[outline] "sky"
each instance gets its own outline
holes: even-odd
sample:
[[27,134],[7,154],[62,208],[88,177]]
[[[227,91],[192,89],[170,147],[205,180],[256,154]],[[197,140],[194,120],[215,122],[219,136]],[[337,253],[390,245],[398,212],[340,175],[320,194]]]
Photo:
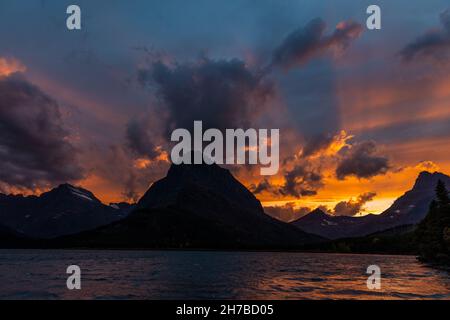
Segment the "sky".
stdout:
[[[356,1],[195,0],[189,1],[90,1],[2,0],[0,6],[0,193],[38,194],[67,181],[93,191],[103,202],[136,201],[154,181],[164,177],[169,166],[170,134],[175,128],[188,127],[195,120],[202,120],[205,126],[217,128],[279,128],[281,165],[278,175],[262,177],[257,166],[230,166],[234,175],[261,200],[268,213],[286,221],[294,219],[321,205],[331,214],[352,216],[381,212],[412,186],[419,172],[424,170],[450,173],[450,7],[447,1],[434,0]],[[66,28],[66,7],[71,4],[80,5],[82,14],[82,30],[70,31]],[[382,30],[368,30],[366,8],[372,4],[380,5],[382,14]]]

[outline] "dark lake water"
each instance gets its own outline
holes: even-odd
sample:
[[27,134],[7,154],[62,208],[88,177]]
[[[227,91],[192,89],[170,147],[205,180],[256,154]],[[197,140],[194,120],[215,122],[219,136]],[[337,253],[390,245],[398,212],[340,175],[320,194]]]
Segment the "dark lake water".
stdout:
[[[450,274],[421,264],[412,256],[352,255],[338,254],[283,253],[261,252],[142,251],[82,251],[0,250],[0,299],[450,299]],[[66,267],[74,264],[81,267],[81,290],[69,291],[66,286]],[[381,269],[381,290],[368,290],[366,283],[367,277],[366,270],[369,265],[378,265]]]

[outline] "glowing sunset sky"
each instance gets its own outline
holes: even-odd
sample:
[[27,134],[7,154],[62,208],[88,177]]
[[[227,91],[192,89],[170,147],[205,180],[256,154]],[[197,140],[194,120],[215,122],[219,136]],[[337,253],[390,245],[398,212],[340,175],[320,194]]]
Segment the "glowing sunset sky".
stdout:
[[[70,182],[90,190],[105,203],[136,199],[145,192],[151,183],[164,176],[169,166],[170,131],[178,127],[187,127],[195,120],[202,120],[206,126],[221,128],[280,128],[281,167],[278,176],[260,177],[259,168],[247,166],[229,168],[268,207],[271,214],[289,220],[325,204],[333,214],[380,213],[412,186],[419,172],[425,170],[450,173],[450,17],[448,1],[376,1],[382,8],[382,30],[370,31],[365,28],[367,1],[274,1],[270,0],[192,1],[75,1],[82,8],[83,28],[80,32],[65,29],[66,7],[74,1],[25,1],[1,0],[0,8],[0,193],[39,193],[63,182]],[[346,201],[348,211],[334,210],[335,204]]]

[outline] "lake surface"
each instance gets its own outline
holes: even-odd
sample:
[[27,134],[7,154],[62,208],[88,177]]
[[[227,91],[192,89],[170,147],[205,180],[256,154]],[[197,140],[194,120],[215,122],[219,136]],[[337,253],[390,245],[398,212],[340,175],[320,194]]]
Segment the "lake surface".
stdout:
[[[450,299],[450,273],[430,268],[418,262],[411,256],[396,256],[255,252],[149,251],[96,251],[0,250],[0,299]],[[81,290],[69,291],[66,286],[66,268],[70,265],[78,265],[81,269]],[[369,290],[366,285],[367,277],[366,270],[369,265],[378,265],[381,269],[381,290]]]

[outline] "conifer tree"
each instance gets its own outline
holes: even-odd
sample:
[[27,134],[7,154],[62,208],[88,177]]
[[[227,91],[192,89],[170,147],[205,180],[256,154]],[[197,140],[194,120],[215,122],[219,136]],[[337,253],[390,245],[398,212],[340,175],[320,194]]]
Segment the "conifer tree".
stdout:
[[450,200],[449,195],[444,182],[440,180],[439,180],[436,187],[436,194],[437,200],[438,200],[440,205],[446,205],[450,203]]
[[435,263],[450,265],[450,202],[448,192],[443,182],[439,181],[436,187],[436,199],[431,202],[428,214],[420,224],[415,232],[416,243],[420,259],[424,261]]

